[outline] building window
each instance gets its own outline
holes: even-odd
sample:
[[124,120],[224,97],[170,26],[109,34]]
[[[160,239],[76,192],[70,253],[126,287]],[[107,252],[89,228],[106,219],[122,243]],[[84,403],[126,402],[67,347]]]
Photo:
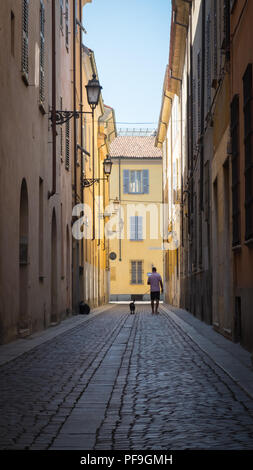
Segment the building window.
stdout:
[[43,179],[39,177],[39,277],[42,281],[43,279],[44,258],[44,198]]
[[217,0],[214,0],[213,3],[213,74],[214,78],[217,78],[218,66],[218,48],[217,43],[218,37],[217,18]]
[[211,18],[209,13],[206,22],[206,78],[206,86],[207,90],[206,97],[206,101],[207,111],[209,111],[211,104]]
[[209,183],[210,179],[209,174],[210,176],[209,165],[209,160],[205,163],[204,170],[204,188],[205,188],[204,192],[205,198],[204,209],[205,221],[208,222],[209,222],[209,201],[210,197],[209,190]]
[[29,62],[28,59],[28,48],[29,26],[29,0],[23,0],[22,22],[22,43],[21,64],[21,68],[22,76],[26,84],[28,85]]
[[123,170],[123,192],[129,194],[148,194],[149,192],[149,170]]
[[40,71],[39,78],[40,76],[39,83],[39,93],[40,101],[42,104],[45,100],[45,8],[42,0],[40,2]]
[[[61,161],[63,161],[63,127],[61,124],[60,129],[60,153]],[[64,98],[60,97],[60,110],[63,110],[63,99]]]
[[63,0],[60,0],[60,28],[63,34],[63,18],[64,14],[63,7]]
[[243,77],[243,95],[244,124],[244,139],[245,161],[245,240],[253,239],[253,160],[252,153],[253,149],[252,140],[253,133],[252,120],[252,64],[249,64]]
[[200,50],[197,55],[197,107],[198,125],[198,138],[200,137],[201,133],[201,63]]
[[66,47],[68,50],[69,46],[69,0],[66,0],[66,4],[65,19],[65,41]]
[[196,113],[196,81],[193,77],[192,84],[192,124],[193,142],[193,149],[195,149],[196,143],[197,137],[196,139],[197,132]]
[[131,284],[143,284],[143,261],[137,260],[129,262],[131,263]]
[[143,240],[143,217],[139,216],[131,216],[130,219],[130,240],[134,241],[138,241]]
[[68,171],[69,169],[69,165],[70,147],[70,124],[68,120],[66,123],[65,146],[65,166]]
[[240,188],[239,171],[239,96],[235,95],[232,101],[231,106],[231,134],[232,156],[232,214],[233,236],[232,245],[235,246],[240,244],[240,196],[239,192]]
[[224,40],[222,46],[222,48],[225,52],[226,59],[229,60],[230,56],[230,0],[224,0],[224,7],[223,5],[224,11],[223,15],[224,29]]
[[11,53],[14,58],[15,52],[15,16],[12,10],[11,13]]

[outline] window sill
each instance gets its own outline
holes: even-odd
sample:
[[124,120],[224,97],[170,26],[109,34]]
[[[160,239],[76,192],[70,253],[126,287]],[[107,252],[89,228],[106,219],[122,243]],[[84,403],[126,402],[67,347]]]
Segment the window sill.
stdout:
[[122,194],[133,195],[147,195],[151,193],[147,192],[143,193],[145,192],[126,192],[128,193],[124,193]]
[[243,243],[248,247],[251,248],[253,247],[253,238],[251,238],[247,240]]

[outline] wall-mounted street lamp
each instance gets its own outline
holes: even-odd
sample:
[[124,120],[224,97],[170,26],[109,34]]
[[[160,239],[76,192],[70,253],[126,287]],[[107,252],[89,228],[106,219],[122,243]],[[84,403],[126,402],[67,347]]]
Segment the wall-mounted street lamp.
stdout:
[[106,177],[104,178],[84,178],[82,181],[83,188],[84,187],[89,187],[93,185],[98,182],[103,180],[108,181],[109,175],[110,177],[113,162],[109,156],[107,156],[105,160],[103,162],[104,173]]
[[79,114],[92,114],[94,121],[94,110],[98,104],[101,91],[102,87],[101,87],[99,82],[96,78],[96,74],[93,74],[93,78],[90,80],[86,86],[87,97],[88,103],[93,111],[84,111],[62,110],[50,110],[50,119],[51,121],[55,120],[55,125],[61,125],[69,121],[72,117],[79,118]]
[[[83,187],[88,187],[93,185],[93,240],[95,237],[95,198],[94,183],[99,181],[101,179],[95,178],[95,144],[94,115],[94,111],[99,102],[100,95],[102,87],[100,85],[95,73],[93,73],[92,79],[89,80],[86,86],[87,98],[88,103],[91,109],[90,113],[86,111],[55,110],[55,108],[51,110],[50,117],[52,124],[57,125],[61,125],[69,121],[72,117],[77,118],[82,114],[92,114],[92,155],[93,165],[92,172],[93,170],[92,179],[83,179]],[[107,158],[104,162],[104,172],[108,179],[111,169],[112,162]]]

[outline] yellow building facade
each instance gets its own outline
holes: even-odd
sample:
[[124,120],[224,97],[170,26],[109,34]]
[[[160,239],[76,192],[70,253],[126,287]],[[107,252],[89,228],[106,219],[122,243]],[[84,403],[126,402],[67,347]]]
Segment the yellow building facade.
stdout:
[[162,250],[163,238],[162,172],[162,154],[160,150],[154,147],[154,137],[148,136],[126,136],[122,135],[117,137],[110,146],[110,153],[113,163],[112,172],[110,180],[110,205],[108,209],[111,216],[106,225],[106,235],[109,241],[110,275],[110,300],[115,301],[136,299],[137,300],[149,300],[149,287],[147,283],[148,274],[152,272],[152,266],[156,267],[158,272],[163,276],[163,254]]
[[[77,35],[76,40],[76,59],[76,80],[75,109],[82,112],[76,122],[76,132],[73,128],[73,136],[77,135],[74,143],[72,180],[73,196],[73,209],[74,223],[72,232],[73,236],[73,298],[74,310],[78,311],[79,303],[82,301],[94,307],[108,302],[109,294],[109,276],[108,245],[105,241],[104,232],[104,225],[106,221],[104,217],[104,208],[109,202],[109,180],[104,176],[103,162],[109,152],[109,144],[115,138],[116,132],[114,110],[104,104],[101,93],[98,104],[94,110],[94,123],[92,118],[91,109],[87,100],[86,86],[95,73],[97,79],[99,78],[93,51],[82,44],[81,49],[81,54],[79,58],[80,40]],[[87,180],[95,180],[92,185],[87,184]]]

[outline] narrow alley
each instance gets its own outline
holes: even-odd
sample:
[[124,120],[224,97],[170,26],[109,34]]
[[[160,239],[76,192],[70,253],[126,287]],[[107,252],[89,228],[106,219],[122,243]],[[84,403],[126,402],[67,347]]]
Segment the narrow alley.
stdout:
[[253,408],[252,369],[250,372],[250,354],[237,345],[227,340],[207,325],[182,310],[170,311],[166,305],[160,305],[160,315],[152,315],[148,304],[137,304],[135,315],[130,315],[128,305],[112,305],[97,309],[87,316],[78,315],[43,333],[2,346],[0,377],[1,388],[0,393],[1,411],[0,415],[1,449],[59,449],[91,449],[95,450],[176,449],[251,449],[253,440]]

